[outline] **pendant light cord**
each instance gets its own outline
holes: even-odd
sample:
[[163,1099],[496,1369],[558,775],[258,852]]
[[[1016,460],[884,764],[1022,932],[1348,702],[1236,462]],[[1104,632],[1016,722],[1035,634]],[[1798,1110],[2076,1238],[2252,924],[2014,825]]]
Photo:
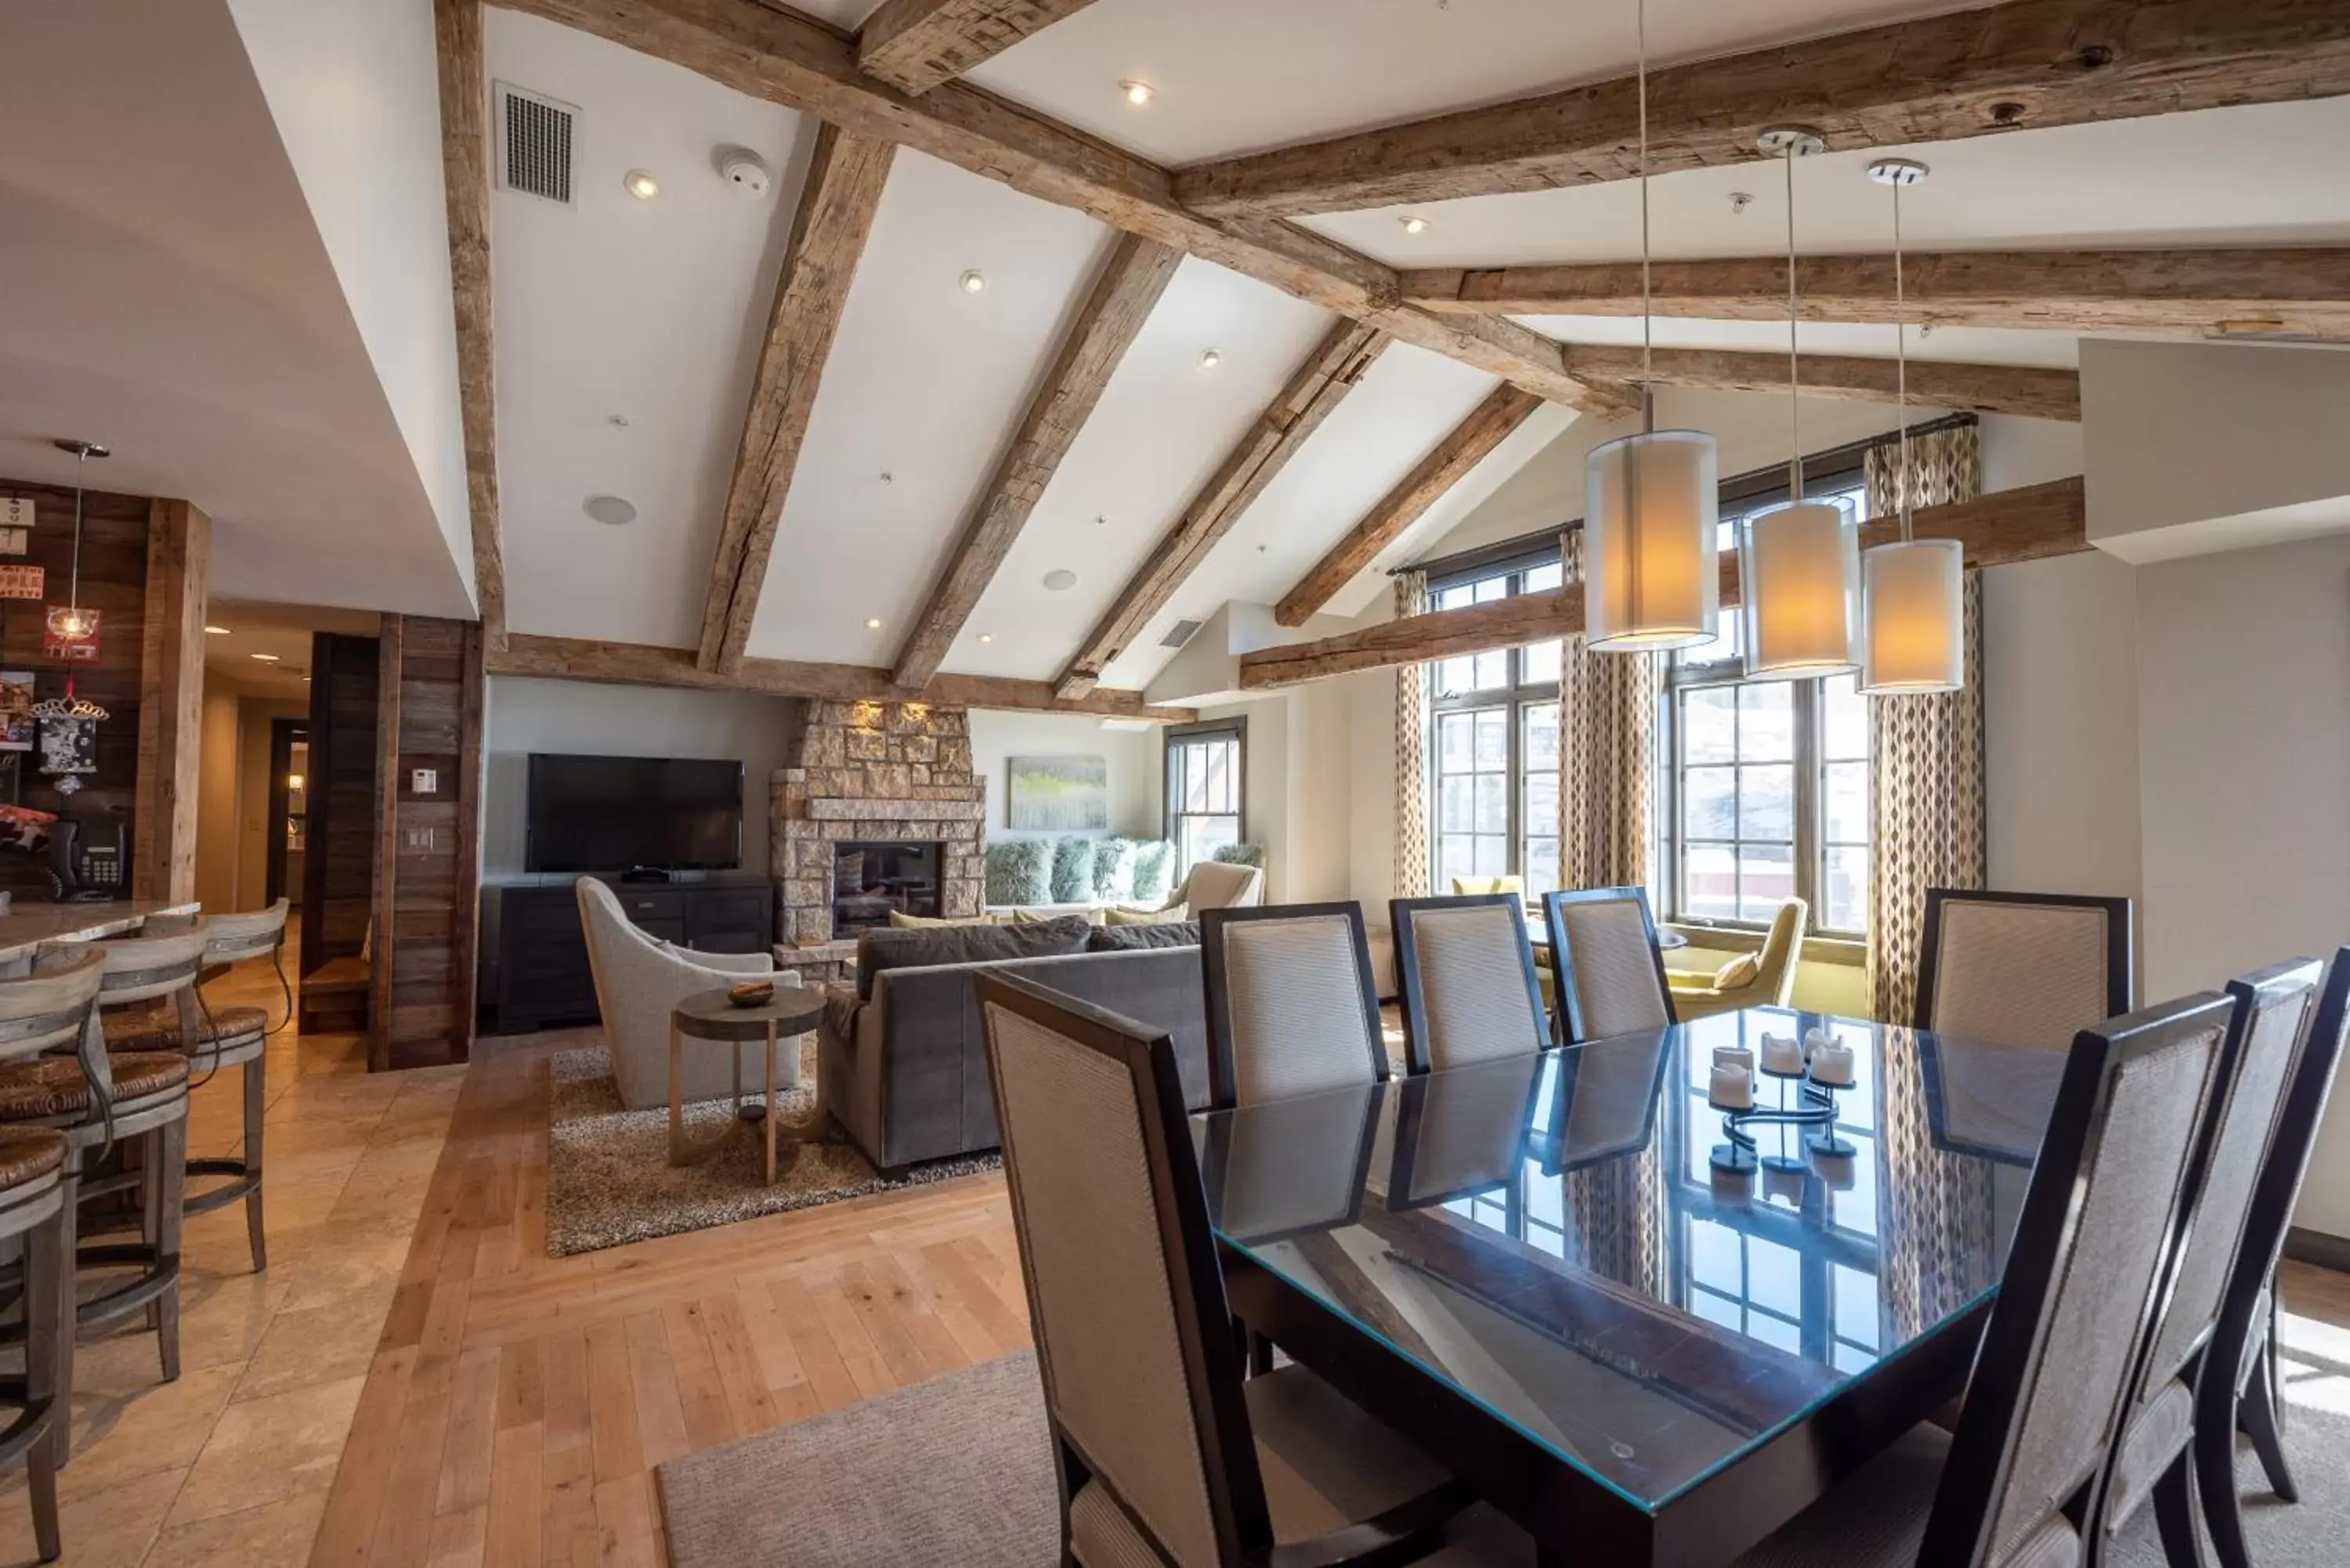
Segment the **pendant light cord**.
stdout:
[[86,445],[78,457],[76,519],[71,558],[69,593],[69,613],[72,624],[78,628],[80,624],[78,610],[78,558],[82,537],[86,471],[88,452]]
[[1639,130],[1638,160],[1641,219],[1643,333],[1642,384],[1643,426],[1645,431],[1654,431],[1652,358],[1652,322],[1650,206],[1649,198],[1648,109],[1646,84],[1645,0],[1636,5],[1638,100]]
[[1802,503],[1804,496],[1803,458],[1800,432],[1799,359],[1797,337],[1797,285],[1793,168],[1798,152],[1792,144],[1783,154],[1785,165],[1786,226],[1788,251],[1787,283],[1788,286],[1791,438],[1791,505]]
[[1898,513],[1901,540],[1908,544],[1912,539],[1912,497],[1909,432],[1907,416],[1906,376],[1906,305],[1903,271],[1903,244],[1901,220],[1901,182],[1898,180],[1892,183],[1893,228],[1896,293],[1898,390],[1900,453]]

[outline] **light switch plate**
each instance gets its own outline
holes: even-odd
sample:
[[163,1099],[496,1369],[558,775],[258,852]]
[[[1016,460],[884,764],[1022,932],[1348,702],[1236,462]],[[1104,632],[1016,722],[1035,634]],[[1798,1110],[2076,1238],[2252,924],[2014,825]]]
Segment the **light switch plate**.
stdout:
[[420,768],[411,770],[411,793],[421,794],[437,794],[437,770]]
[[404,834],[406,847],[415,850],[430,850],[434,846],[435,830],[431,827],[412,827],[405,830]]

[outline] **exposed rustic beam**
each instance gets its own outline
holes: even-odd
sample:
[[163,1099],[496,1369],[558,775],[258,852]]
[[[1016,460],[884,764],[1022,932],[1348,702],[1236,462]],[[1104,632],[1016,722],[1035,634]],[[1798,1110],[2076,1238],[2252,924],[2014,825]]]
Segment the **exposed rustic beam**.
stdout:
[[1056,691],[1065,699],[1077,699],[1095,690],[1103,670],[1168,603],[1187,578],[1359,379],[1389,341],[1384,335],[1349,319],[1336,324],[1213,472],[1097,624],[1058,681]]
[[889,140],[1235,271],[1436,353],[1462,361],[1573,408],[1613,414],[1630,408],[1626,391],[1613,383],[1588,387],[1575,375],[1565,348],[1512,321],[1440,316],[1399,301],[1396,271],[1306,229],[1281,222],[1211,220],[1175,201],[1171,171],[1005,100],[951,81],[913,99],[858,68],[853,40],[819,22],[761,0],[496,0],[504,6],[576,27],[710,78],[743,93],[784,104],[861,136]]
[[1371,509],[1276,605],[1275,618],[1283,627],[1301,626],[1350,582],[1541,406],[1541,400],[1517,388],[1503,385],[1487,397]]
[[1179,251],[1133,235],[1123,235],[1111,253],[972,514],[896,662],[896,682],[919,688],[935,673],[978,603],[1181,260]]
[[1093,0],[888,0],[864,22],[857,39],[858,63],[866,71],[908,93],[919,95],[970,69],[1036,32],[1085,8]]
[[[2350,248],[2329,248],[1913,254],[1904,259],[1905,310],[1896,313],[1893,258],[1886,254],[1825,255],[1800,259],[1801,317],[1819,322],[1917,323],[2060,330],[2350,336]],[[1643,314],[1641,270],[1638,262],[1408,272],[1400,276],[1405,298],[1438,310],[1478,314],[1637,317]],[[1654,262],[1649,314],[1704,319],[1781,320],[1788,309],[1783,257]]]
[[[1757,135],[1770,125],[1793,121],[1819,128],[1830,151],[1952,140],[1991,133],[2350,93],[2350,10],[2335,0],[2015,0],[1671,67],[1648,76],[1648,166],[1660,174],[1755,160]],[[1638,102],[1635,78],[1627,76],[1492,106],[1197,166],[1177,176],[1177,199],[1211,216],[1296,215],[1621,180],[1637,173]]]
[[729,691],[845,701],[923,701],[950,706],[1070,713],[1162,722],[1188,722],[1197,717],[1194,710],[1149,705],[1136,691],[1098,689],[1077,700],[1061,700],[1048,681],[941,673],[920,690],[900,687],[885,668],[747,658],[732,673],[702,668],[691,649],[515,633],[504,651],[485,659],[488,673],[707,691]]
[[492,197],[482,0],[433,0],[445,196],[458,364],[458,388],[476,597],[484,634],[493,647],[502,645],[505,633],[505,602],[495,436],[494,349],[489,224]]
[[150,502],[144,593],[130,888],[132,898],[181,901],[194,898],[204,649],[211,521],[203,511],[185,500],[159,498]]
[[[2078,372],[2067,369],[1924,361],[1912,358],[1908,366],[1908,394],[1912,400],[1929,406],[2077,421],[2080,417]],[[1673,348],[1653,350],[1649,377],[1655,383],[1721,389],[1785,393],[1788,384],[1788,362],[1785,354]],[[1895,359],[1808,354],[1801,356],[1801,391],[1805,397],[1889,402],[1896,398],[1898,368]],[[1577,361],[1612,377],[1636,380],[1642,373],[1642,351],[1635,346],[1579,347]]]
[[698,659],[706,669],[731,670],[742,661],[787,493],[831,346],[885,183],[896,147],[825,125],[819,125],[812,161],[795,218],[749,401],[707,597]]
[[[1393,620],[1360,631],[1248,653],[1240,659],[1242,690],[1264,690],[1359,671],[1495,650],[1578,634],[1584,629],[1583,589],[1575,586]],[[2084,482],[2072,477],[1916,512],[1913,522],[1916,536],[1960,538],[1971,567],[2008,565],[2087,551]],[[1740,603],[1738,564],[1733,554],[1721,561],[1721,602],[1725,609]],[[1863,525],[1860,544],[1866,548],[1898,538],[1898,520],[1887,517]]]

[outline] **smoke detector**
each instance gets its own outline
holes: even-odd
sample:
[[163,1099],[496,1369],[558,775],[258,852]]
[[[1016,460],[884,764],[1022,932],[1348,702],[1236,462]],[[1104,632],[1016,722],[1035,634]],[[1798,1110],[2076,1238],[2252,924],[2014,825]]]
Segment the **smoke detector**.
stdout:
[[748,198],[759,199],[766,196],[772,182],[771,171],[765,161],[754,151],[740,146],[724,146],[716,151],[715,161],[718,171],[733,189]]

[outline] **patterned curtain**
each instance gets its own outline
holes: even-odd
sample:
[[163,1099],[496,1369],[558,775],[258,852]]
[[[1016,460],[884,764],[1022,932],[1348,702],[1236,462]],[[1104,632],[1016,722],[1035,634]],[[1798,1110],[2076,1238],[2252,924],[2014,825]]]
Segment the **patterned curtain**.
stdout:
[[[1868,964],[1875,1016],[1903,1024],[1915,1015],[1925,893],[1929,887],[1980,888],[1986,877],[1980,571],[1969,571],[1964,587],[1965,686],[1959,692],[1870,699],[1873,771]],[[1888,1199],[1881,1236],[1886,1299],[1901,1335],[1911,1335],[1943,1317],[1990,1282],[1978,1278],[1993,1220],[1990,1175],[1981,1161],[1955,1158],[1932,1148],[1922,1069],[1913,1035],[1897,1030],[1887,1038],[1880,1128],[1889,1177],[1880,1187]],[[1910,500],[1918,508],[1972,498],[1980,493],[1980,434],[1972,422],[1910,440]],[[1898,445],[1881,445],[1865,454],[1869,514],[1889,515],[1900,503],[1901,458]]]
[[[1565,639],[1561,660],[1559,885],[1565,889],[1645,885],[1655,778],[1655,742],[1665,659],[1658,654],[1590,653],[1580,636]],[[1561,535],[1564,579],[1569,586],[1582,581],[1583,534],[1578,527]]]
[[[1399,667],[1396,672],[1394,878],[1396,897],[1427,898],[1430,889],[1427,745],[1430,683],[1428,666],[1419,663]],[[1394,578],[1395,613],[1397,619],[1423,614],[1427,607],[1426,574],[1406,570]]]
[[[1873,773],[1868,962],[1875,1017],[1903,1023],[1914,1016],[1926,889],[1931,887],[1981,888],[1986,873],[1980,571],[1969,571],[1964,592],[1965,685],[1959,692],[1870,699]],[[1972,422],[1910,439],[1911,503],[1919,508],[1976,498],[1981,487],[1979,430]],[[1889,515],[1898,508],[1901,462],[1898,445],[1870,448],[1864,461],[1870,515]]]

